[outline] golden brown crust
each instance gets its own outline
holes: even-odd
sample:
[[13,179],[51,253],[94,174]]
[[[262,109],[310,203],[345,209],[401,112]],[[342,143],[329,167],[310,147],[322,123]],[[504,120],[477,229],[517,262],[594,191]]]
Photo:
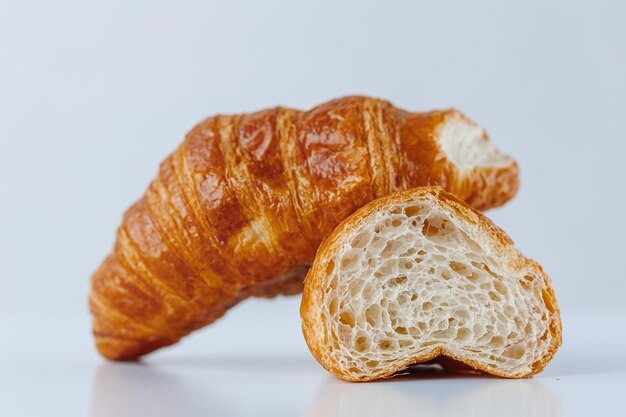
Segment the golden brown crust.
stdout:
[[299,293],[304,272],[276,280],[284,272],[310,263],[321,240],[340,222],[369,201],[394,191],[427,184],[439,184],[482,209],[502,204],[513,196],[517,187],[517,169],[513,161],[506,166],[475,169],[463,174],[442,155],[436,143],[437,129],[446,118],[460,115],[454,110],[425,113],[409,113],[398,109],[386,101],[364,97],[347,97],[325,103],[305,112],[284,108],[276,108],[248,114],[212,117],[198,124],[187,136],[179,148],[162,163],[158,174],[142,198],[127,211],[118,232],[114,250],[92,276],[90,302],[97,346],[103,356],[113,359],[132,359],[177,341],[185,335],[219,318],[229,307],[250,296],[270,296]]
[[[513,242],[506,233],[496,226],[485,216],[458,198],[439,187],[421,187],[391,194],[376,200],[359,209],[351,216],[343,221],[324,241],[319,248],[314,262],[305,279],[300,311],[304,336],[309,349],[318,362],[327,370],[340,378],[350,381],[367,381],[378,378],[388,378],[414,364],[427,362],[440,357],[449,358],[478,370],[502,377],[513,378],[527,377],[539,373],[552,358],[562,343],[562,331],[560,313],[550,279],[538,263],[521,255],[513,246]],[[323,316],[319,312],[323,304],[322,299],[324,295],[321,289],[321,282],[326,273],[329,262],[333,262],[338,247],[346,236],[368,218],[370,214],[391,205],[414,200],[429,193],[441,203],[451,208],[460,216],[478,225],[493,240],[504,259],[510,259],[512,269],[519,270],[530,267],[543,281],[542,293],[547,309],[551,313],[549,329],[553,342],[546,354],[534,364],[529,372],[523,373],[508,374],[496,368],[485,366],[481,363],[451,354],[443,348],[438,348],[425,355],[407,359],[384,374],[373,378],[366,375],[355,377],[329,359],[326,353],[332,342],[325,339]]]

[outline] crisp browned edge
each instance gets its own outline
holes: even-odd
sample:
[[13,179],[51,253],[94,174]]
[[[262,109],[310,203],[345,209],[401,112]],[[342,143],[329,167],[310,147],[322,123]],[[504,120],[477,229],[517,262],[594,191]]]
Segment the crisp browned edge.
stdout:
[[[391,194],[367,204],[345,220],[326,238],[318,250],[315,260],[305,279],[300,311],[304,338],[312,354],[323,367],[338,377],[348,381],[366,381],[392,377],[396,372],[406,369],[409,365],[426,362],[440,356],[453,359],[480,371],[506,378],[523,378],[539,373],[553,357],[562,343],[562,327],[560,317],[560,312],[550,279],[541,266],[533,260],[525,257],[514,248],[513,242],[506,233],[496,226],[485,216],[439,186],[433,187],[420,187]],[[519,269],[528,265],[536,268],[543,280],[545,289],[550,298],[546,307],[552,313],[549,328],[553,335],[553,344],[546,355],[532,365],[531,371],[526,373],[508,374],[471,360],[449,354],[442,348],[437,349],[426,355],[410,358],[383,374],[373,377],[353,378],[335,364],[324,361],[321,351],[327,349],[318,326],[322,325],[316,296],[320,295],[320,280],[324,276],[327,263],[334,256],[337,247],[352,230],[366,220],[370,214],[389,205],[415,199],[430,194],[441,202],[451,208],[459,215],[465,217],[468,221],[476,223],[500,245],[500,249]]]

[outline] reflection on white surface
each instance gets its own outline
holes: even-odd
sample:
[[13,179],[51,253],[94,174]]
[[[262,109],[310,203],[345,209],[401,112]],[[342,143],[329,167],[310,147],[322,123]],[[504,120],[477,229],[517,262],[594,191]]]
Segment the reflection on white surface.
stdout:
[[554,394],[538,379],[508,380],[480,375],[428,370],[423,370],[413,375],[396,377],[392,380],[369,383],[349,383],[338,380],[321,370],[318,365],[307,357],[279,358],[255,357],[233,358],[198,358],[161,360],[158,366],[138,364],[103,363],[97,371],[94,383],[91,410],[92,417],[116,416],[122,417],[146,415],[155,417],[166,416],[244,416],[248,415],[328,417],[343,416],[457,416],[461,415],[502,416],[560,416],[560,405]]
[[104,363],[97,371],[94,384],[91,413],[92,417],[119,416],[187,416],[206,415],[209,410],[212,414],[226,417],[234,415],[220,405],[218,398],[214,398],[210,392],[203,391],[201,387],[195,386],[176,374],[139,364],[126,364]]
[[306,405],[314,395],[319,382],[325,375],[310,357],[265,357],[238,357],[226,357],[164,358],[158,361],[158,365],[131,363],[103,363],[96,373],[93,388],[91,408],[91,417],[116,416],[120,417],[145,415],[153,417],[168,416],[245,416],[249,415],[286,416],[302,415]]
[[317,399],[313,402],[308,413],[308,417],[395,416],[459,416],[463,415],[498,416],[560,416],[560,405],[554,394],[539,381],[531,379],[513,380],[448,373],[437,375],[402,377],[396,380],[361,384],[342,383],[330,377],[320,388]]

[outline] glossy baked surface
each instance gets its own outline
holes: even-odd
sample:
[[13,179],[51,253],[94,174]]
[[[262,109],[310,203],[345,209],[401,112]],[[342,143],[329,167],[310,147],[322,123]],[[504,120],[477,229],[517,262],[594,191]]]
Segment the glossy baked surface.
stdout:
[[131,359],[177,341],[183,336],[219,318],[229,308],[247,297],[297,293],[301,291],[303,277],[323,237],[355,210],[376,198],[394,191],[437,183],[480,210],[501,205],[515,194],[518,182],[517,165],[509,157],[504,164],[463,169],[447,158],[438,142],[438,133],[447,120],[470,122],[455,110],[415,113],[399,110],[386,101],[362,97],[347,97],[323,104],[305,112],[284,108],[276,108],[249,114],[211,117],[193,128],[178,149],[162,162],[157,178],[151,183],[143,197],[128,209],[118,230],[115,248],[92,277],[90,301],[97,347],[104,356],[114,359]]

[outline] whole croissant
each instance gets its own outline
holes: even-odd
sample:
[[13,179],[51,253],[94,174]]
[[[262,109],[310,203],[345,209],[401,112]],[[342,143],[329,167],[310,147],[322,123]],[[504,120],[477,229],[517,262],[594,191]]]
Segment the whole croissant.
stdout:
[[167,345],[221,317],[231,307],[250,296],[272,297],[279,294],[296,294],[302,290],[302,281],[322,239],[350,214],[372,200],[395,191],[426,185],[440,185],[479,210],[501,205],[514,196],[519,182],[516,161],[498,152],[483,130],[455,110],[412,113],[401,110],[386,101],[364,97],[348,97],[324,103],[306,112],[280,107],[249,114],[212,117],[200,123],[189,133],[179,148],[162,163],[158,174],[141,199],[128,209],[118,230],[114,250],[92,276],[90,300],[96,346],[104,357],[118,360],[133,359]]

